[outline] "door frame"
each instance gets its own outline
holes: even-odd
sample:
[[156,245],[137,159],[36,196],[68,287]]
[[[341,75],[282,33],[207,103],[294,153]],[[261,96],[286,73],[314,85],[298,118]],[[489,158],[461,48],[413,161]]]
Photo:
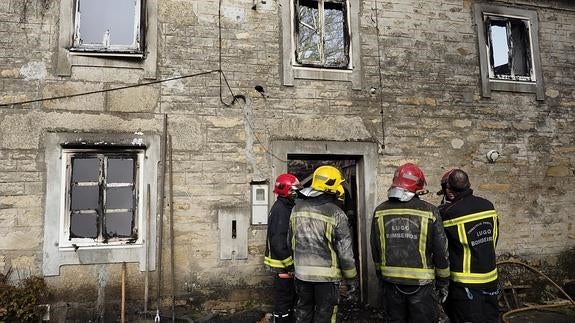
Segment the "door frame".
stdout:
[[377,143],[367,142],[312,141],[279,140],[271,142],[272,160],[271,178],[275,178],[279,175],[287,171],[288,155],[294,154],[315,155],[332,155],[349,156],[357,161],[357,187],[358,229],[358,245],[360,264],[359,279],[361,294],[361,302],[376,305],[379,286],[375,273],[375,268],[371,259],[370,237],[372,217],[372,213],[376,206],[377,200],[377,184],[378,148]]

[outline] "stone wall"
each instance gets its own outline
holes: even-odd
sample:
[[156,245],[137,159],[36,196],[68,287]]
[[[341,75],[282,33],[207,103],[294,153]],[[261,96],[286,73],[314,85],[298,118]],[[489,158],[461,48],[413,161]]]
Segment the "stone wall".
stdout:
[[[501,221],[499,252],[552,262],[560,252],[575,245],[575,221],[572,210],[575,204],[569,188],[575,184],[575,128],[573,110],[575,106],[575,5],[569,1],[502,0],[495,3],[538,12],[540,49],[546,98],[539,102],[533,93],[493,92],[491,98],[482,98],[477,38],[473,17],[474,0],[391,0],[359,1],[362,77],[361,90],[353,90],[350,82],[296,79],[293,86],[282,86],[280,2],[258,1],[255,11],[250,0],[223,0],[220,9],[218,1],[157,0],[157,80],[185,76],[219,69],[220,63],[225,80],[216,72],[117,91],[99,91],[148,82],[140,68],[106,67],[106,58],[96,66],[73,65],[70,76],[58,76],[59,34],[60,7],[65,0],[1,1],[0,7],[0,105],[0,130],[0,272],[11,267],[23,275],[42,274],[46,178],[43,139],[47,132],[133,133],[143,130],[163,136],[163,122],[167,119],[167,133],[171,138],[174,243],[176,294],[180,298],[196,295],[193,302],[219,307],[205,300],[221,298],[233,299],[227,306],[248,306],[250,300],[222,294],[230,288],[269,287],[270,277],[262,265],[266,227],[261,225],[248,226],[248,259],[219,259],[218,211],[230,207],[250,209],[250,181],[273,180],[271,147],[276,140],[370,142],[379,146],[375,199],[383,200],[396,165],[410,160],[424,169],[431,191],[435,191],[443,171],[452,167],[461,167],[469,172],[475,193],[494,201]],[[110,292],[109,299],[117,299],[118,265],[62,266],[60,275],[46,278],[59,301],[75,301],[80,294],[88,301]],[[170,278],[169,210],[167,202],[164,215],[163,268],[163,294],[167,296]],[[129,299],[142,299],[142,274],[136,266],[129,266]],[[11,103],[95,91],[89,95],[19,104]],[[495,148],[502,156],[496,163],[488,163],[484,154]],[[439,198],[431,193],[426,200],[438,204]],[[253,88],[258,84],[266,90],[263,96]],[[155,271],[150,276],[152,288],[157,280]]]

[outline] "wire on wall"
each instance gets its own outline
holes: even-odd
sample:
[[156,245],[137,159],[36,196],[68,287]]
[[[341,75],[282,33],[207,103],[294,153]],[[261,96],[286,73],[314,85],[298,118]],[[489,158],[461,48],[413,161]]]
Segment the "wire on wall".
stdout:
[[384,112],[383,91],[382,68],[380,42],[380,34],[378,14],[378,4],[377,0],[374,0],[375,4],[374,8],[375,12],[375,22],[376,32],[377,42],[376,40],[377,48],[378,67],[379,83],[379,96],[380,106],[381,126],[382,136],[381,149],[385,149],[385,123]]

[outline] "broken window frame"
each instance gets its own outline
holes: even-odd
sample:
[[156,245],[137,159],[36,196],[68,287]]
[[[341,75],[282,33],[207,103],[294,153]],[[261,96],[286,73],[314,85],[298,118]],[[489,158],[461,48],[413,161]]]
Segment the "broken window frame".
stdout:
[[[519,81],[532,82],[536,82],[536,77],[533,68],[534,64],[533,61],[530,23],[528,19],[518,17],[495,15],[484,13],[485,30],[486,34],[485,38],[487,42],[486,44],[489,54],[489,73],[490,79],[495,79]],[[501,27],[505,26],[508,50],[508,65],[512,65],[509,69],[509,74],[500,74],[496,73],[494,63],[494,48],[492,27],[497,25]],[[516,33],[520,31],[512,29],[512,24],[517,23],[525,25],[521,36],[526,37],[526,41],[524,41],[522,53],[516,53],[520,50],[514,40],[518,38]],[[525,61],[530,76],[520,75],[515,75],[519,68],[516,63],[516,59],[520,54]]]
[[[293,29],[294,31],[292,41],[294,50],[293,63],[297,66],[317,67],[331,69],[351,69],[351,48],[350,44],[351,38],[349,8],[350,4],[348,0],[293,0]],[[342,26],[343,32],[343,54],[345,58],[345,64],[330,65],[327,60],[325,43],[326,41],[326,8],[331,5],[336,6],[341,6],[341,10],[343,18]],[[316,30],[319,35],[319,40],[316,45],[319,56],[319,59],[305,62],[300,57],[300,49],[302,45],[300,41],[300,26],[310,28],[308,29]],[[318,20],[315,26],[311,26],[300,20],[301,7],[312,7],[302,5],[302,3],[313,3],[317,5],[317,12]]]
[[[142,239],[138,232],[142,219],[142,187],[140,187],[143,182],[141,167],[144,157],[144,151],[140,149],[107,150],[97,149],[63,149],[62,154],[63,163],[62,190],[66,193],[62,195],[62,230],[60,242],[60,247],[70,247],[103,246],[133,244],[142,243]],[[133,183],[108,183],[107,176],[108,158],[121,159],[133,159]],[[98,208],[94,210],[72,210],[72,190],[74,186],[98,186]],[[127,211],[132,212],[131,235],[122,237],[116,237],[105,234],[106,216]],[[98,158],[98,181],[74,182],[72,169],[74,158]],[[87,237],[74,237],[71,226],[73,213],[80,214],[96,213],[97,219],[97,236],[93,238]],[[106,197],[110,189],[116,187],[133,187],[133,198],[131,211],[127,209],[106,209]]]
[[133,0],[135,8],[134,13],[133,43],[129,45],[122,45],[106,44],[104,40],[100,43],[83,43],[80,32],[81,28],[81,23],[80,2],[84,0],[73,0],[73,28],[71,52],[80,52],[86,55],[107,56],[132,56],[143,57],[144,52],[145,22],[145,14],[146,0]]
[[[490,98],[493,91],[524,93],[536,93],[536,100],[541,101],[545,100],[545,94],[541,60],[539,48],[539,35],[538,37],[539,25],[537,11],[529,9],[518,8],[484,3],[476,3],[474,6],[474,20],[476,26],[481,77],[481,93],[483,97]],[[524,21],[528,21],[528,29],[530,41],[529,55],[531,55],[530,64],[530,80],[526,80],[516,77],[496,77],[494,72],[491,70],[493,65],[490,45],[489,20],[484,19],[487,17],[492,18],[511,19],[519,19]]]

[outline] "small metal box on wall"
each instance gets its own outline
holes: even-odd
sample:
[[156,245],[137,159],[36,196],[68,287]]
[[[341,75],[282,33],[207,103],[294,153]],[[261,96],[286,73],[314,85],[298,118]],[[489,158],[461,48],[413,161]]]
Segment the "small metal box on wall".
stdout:
[[269,205],[269,188],[268,181],[267,180],[263,181],[254,181],[250,182],[251,188],[251,195],[252,217],[251,224],[256,225],[267,224]]

